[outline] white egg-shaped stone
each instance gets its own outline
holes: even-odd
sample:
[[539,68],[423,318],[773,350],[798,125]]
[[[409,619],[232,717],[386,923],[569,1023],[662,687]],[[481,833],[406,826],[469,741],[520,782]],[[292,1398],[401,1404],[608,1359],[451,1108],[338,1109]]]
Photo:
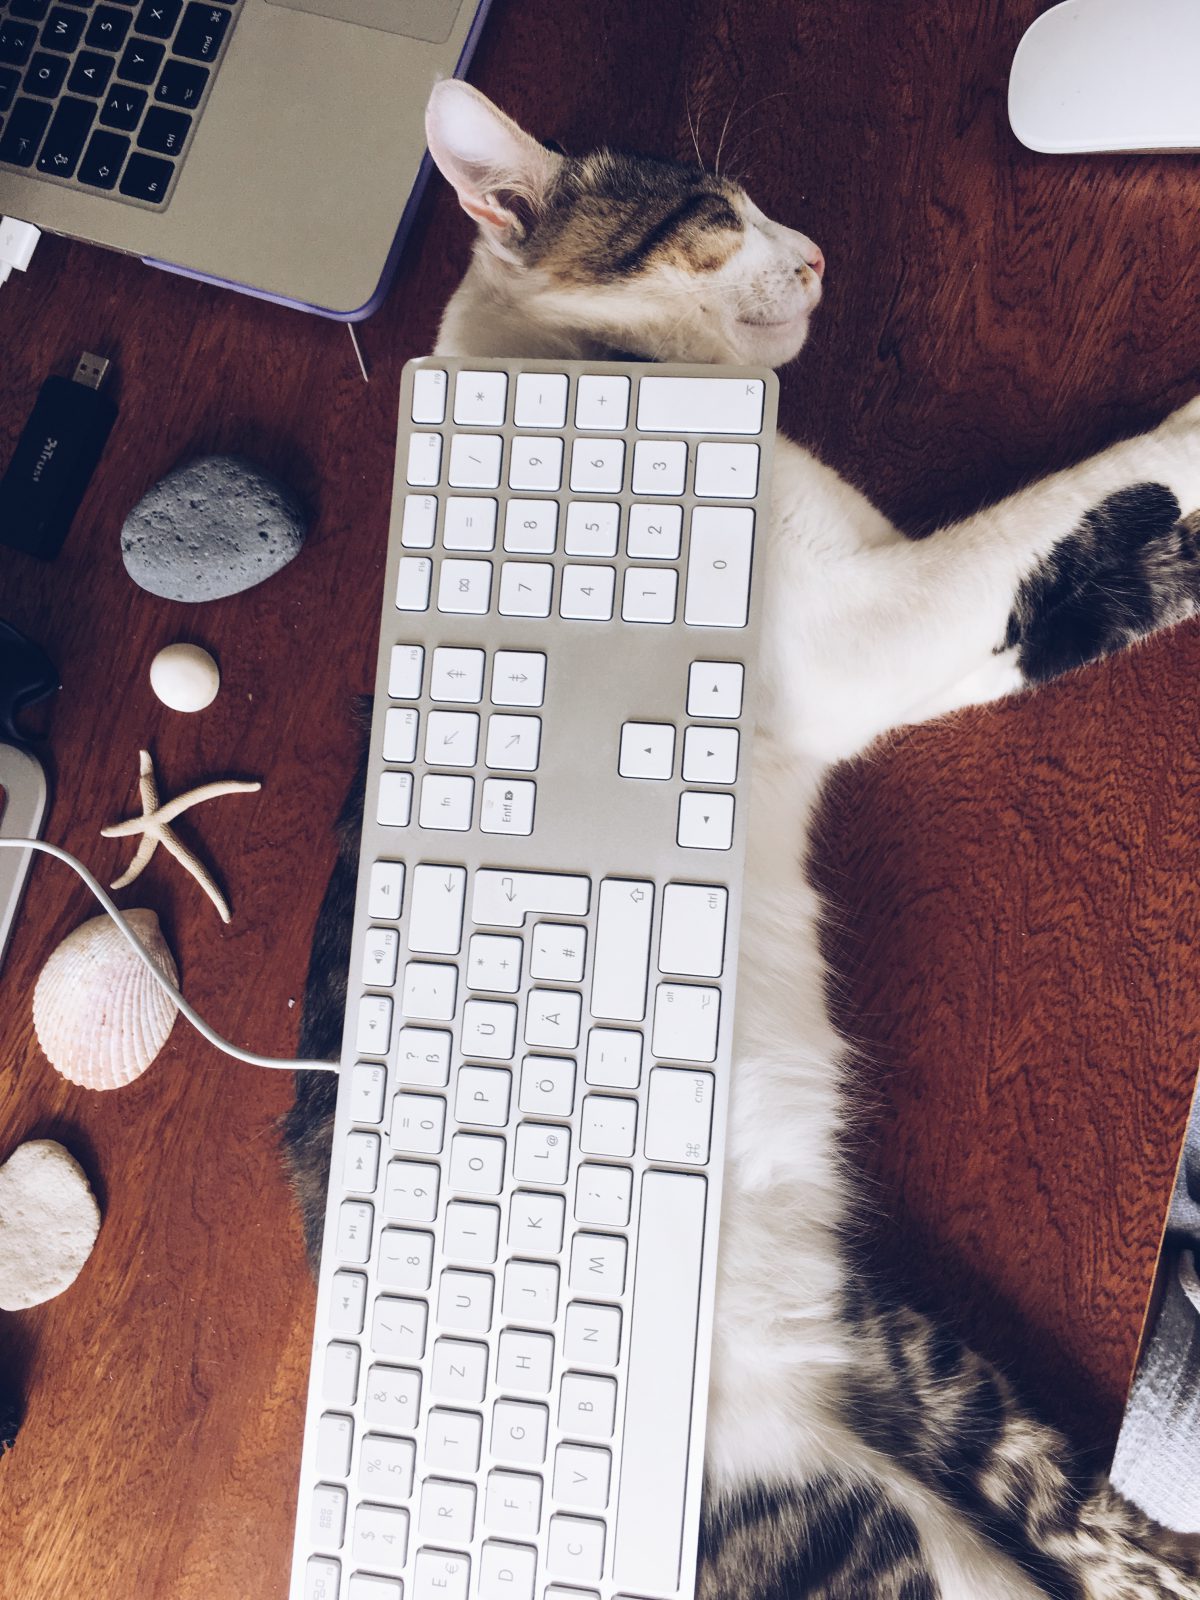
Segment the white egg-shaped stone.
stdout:
[[156,695],[167,707],[181,712],[192,713],[205,709],[216,697],[220,683],[220,673],[215,659],[202,647],[186,643],[177,643],[164,648],[155,656],[150,669],[150,681]]
[[53,1140],[35,1140],[19,1146],[0,1169],[0,1310],[21,1310],[58,1296],[75,1280],[90,1254],[100,1227],[100,1209],[81,1167],[64,1147]]
[[[158,984],[121,933],[106,915],[77,927],[50,956],[37,980],[33,1003],[34,1024],[39,1044],[53,1067],[70,1081],[93,1090],[118,1088],[144,1073],[166,1042],[178,1011],[173,998]],[[178,972],[153,910],[125,911],[125,918],[161,973],[177,986]]]

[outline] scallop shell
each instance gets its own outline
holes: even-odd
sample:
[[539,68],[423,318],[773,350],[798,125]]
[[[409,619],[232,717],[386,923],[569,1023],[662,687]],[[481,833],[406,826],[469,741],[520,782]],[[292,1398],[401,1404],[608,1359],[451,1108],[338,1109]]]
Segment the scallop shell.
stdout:
[[[123,1086],[144,1073],[167,1041],[178,1007],[152,977],[110,918],[102,915],[77,927],[50,956],[38,978],[33,1001],[34,1024],[39,1043],[50,1062],[66,1079],[91,1089],[105,1090]],[[140,908],[123,914],[161,972],[174,984],[178,983],[177,969],[154,912]]]

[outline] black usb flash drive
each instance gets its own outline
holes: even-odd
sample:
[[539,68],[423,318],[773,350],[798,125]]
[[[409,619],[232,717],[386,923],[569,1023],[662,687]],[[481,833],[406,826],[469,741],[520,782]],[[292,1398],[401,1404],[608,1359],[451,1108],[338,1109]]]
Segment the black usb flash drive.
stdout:
[[97,464],[117,414],[114,401],[100,390],[109,367],[108,360],[86,352],[80,359],[71,380],[53,375],[44,383],[0,484],[0,542],[45,560],[52,560],[59,552]]

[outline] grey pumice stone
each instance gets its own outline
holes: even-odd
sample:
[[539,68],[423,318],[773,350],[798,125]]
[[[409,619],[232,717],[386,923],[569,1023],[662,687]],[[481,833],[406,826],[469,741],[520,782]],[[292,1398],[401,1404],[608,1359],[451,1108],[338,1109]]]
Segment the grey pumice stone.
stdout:
[[75,1280],[90,1254],[100,1227],[100,1210],[82,1168],[62,1145],[52,1140],[33,1140],[18,1147],[0,1169],[0,1309],[22,1310],[59,1295]]
[[120,536],[126,571],[140,587],[161,598],[190,603],[215,600],[245,591],[277,573],[299,553],[307,530],[304,512],[297,495],[264,470],[241,457],[204,456],[175,469],[149,490],[128,515]]

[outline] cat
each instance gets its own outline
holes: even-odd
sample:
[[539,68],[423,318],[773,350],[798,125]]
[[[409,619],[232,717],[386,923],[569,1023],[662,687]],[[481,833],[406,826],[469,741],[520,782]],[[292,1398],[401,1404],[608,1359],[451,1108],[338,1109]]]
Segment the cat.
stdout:
[[[828,770],[890,730],[1033,687],[1191,615],[1200,607],[1200,400],[1154,429],[919,542],[908,539],[857,491],[792,441],[778,439],[764,561],[760,704],[752,763],[750,826],[707,1441],[699,1600],[1141,1600],[1200,1596],[1200,1559],[1125,1503],[1105,1481],[1079,1481],[1062,1438],[1023,1411],[1001,1374],[915,1311],[886,1303],[863,1279],[848,1249],[854,1186],[842,1139],[854,1093],[849,1049],[829,1019],[821,944],[822,904],[807,879],[808,833]],[[764,216],[740,186],[703,169],[604,151],[577,159],[542,145],[466,84],[438,84],[426,109],[430,152],[479,230],[469,269],[443,316],[436,353],[464,357],[634,358],[783,366],[800,354],[821,298],[825,259],[811,239]],[[322,914],[306,1000],[305,1050],[335,1054],[340,1033],[361,792],[343,817],[341,854]],[[318,1250],[333,1096],[329,1085],[302,1083],[286,1133],[312,1251]]]

